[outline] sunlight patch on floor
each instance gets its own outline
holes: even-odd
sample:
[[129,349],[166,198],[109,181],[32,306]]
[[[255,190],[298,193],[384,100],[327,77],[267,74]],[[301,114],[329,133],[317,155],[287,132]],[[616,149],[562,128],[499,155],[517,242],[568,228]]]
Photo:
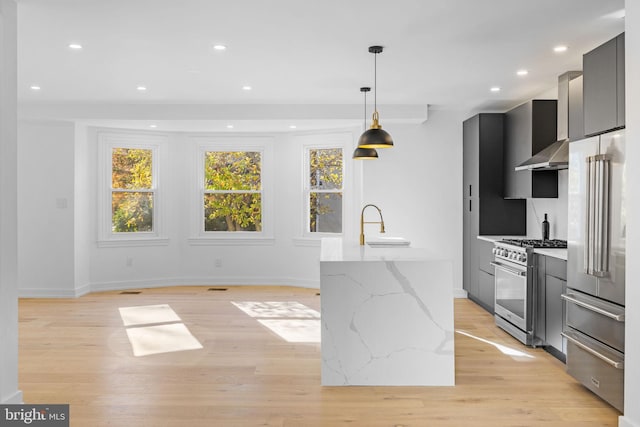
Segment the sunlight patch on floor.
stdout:
[[131,307],[123,307],[119,308],[121,317],[125,326],[145,325],[163,323],[176,322],[180,322],[181,318],[174,312],[168,304],[162,304],[158,305],[137,306]]
[[319,343],[321,335],[320,316],[319,312],[295,301],[272,302],[261,302],[247,301],[245,302],[232,302],[232,304],[250,316],[254,318],[261,324],[288,342],[295,343]]
[[231,302],[237,307],[251,317],[260,318],[311,318],[320,319],[320,313],[296,301],[270,302],[254,302],[248,301],[246,302]]
[[320,324],[320,319],[258,319],[259,323],[268,328],[288,342],[297,343],[319,343],[321,335]]
[[174,324],[158,325],[143,327],[128,328],[126,331],[132,346],[134,356],[143,356],[155,354],[191,350],[204,348],[199,341],[193,336],[185,325],[181,323],[172,323]]
[[203,347],[183,323],[181,319],[168,304],[153,305],[129,307],[120,307],[119,311],[129,340],[135,357],[156,354],[189,350],[202,349]]
[[511,357],[516,360],[521,359],[534,359],[534,356],[522,351],[500,344],[475,336],[467,332],[459,330],[455,331],[460,334],[477,340],[493,346],[498,349],[502,353]]

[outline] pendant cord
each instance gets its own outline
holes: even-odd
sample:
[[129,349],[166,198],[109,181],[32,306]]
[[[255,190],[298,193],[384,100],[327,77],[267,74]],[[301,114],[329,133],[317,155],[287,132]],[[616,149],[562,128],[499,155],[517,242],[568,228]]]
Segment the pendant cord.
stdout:
[[377,53],[375,53],[374,56],[374,112],[377,112]]
[[367,127],[366,124],[367,117],[366,108],[366,91],[364,91],[364,127],[365,131]]

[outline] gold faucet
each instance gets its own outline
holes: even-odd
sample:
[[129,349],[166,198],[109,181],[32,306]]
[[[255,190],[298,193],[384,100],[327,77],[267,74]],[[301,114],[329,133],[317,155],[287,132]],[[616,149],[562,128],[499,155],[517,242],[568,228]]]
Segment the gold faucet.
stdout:
[[[372,204],[368,204],[363,207],[361,212],[360,221],[360,245],[365,245],[364,224],[374,223],[380,224],[380,233],[385,233],[384,221],[383,219],[381,210],[376,206]],[[375,208],[378,212],[380,217],[380,221],[370,222],[364,222],[364,212],[366,208],[371,206]]]

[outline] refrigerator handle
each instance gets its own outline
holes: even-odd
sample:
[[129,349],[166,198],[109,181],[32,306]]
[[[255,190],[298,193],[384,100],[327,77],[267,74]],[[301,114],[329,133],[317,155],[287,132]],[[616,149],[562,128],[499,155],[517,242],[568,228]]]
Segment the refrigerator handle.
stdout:
[[608,274],[609,249],[608,245],[609,237],[608,229],[609,203],[609,161],[604,154],[587,157],[586,177],[587,189],[586,223],[585,228],[586,244],[584,256],[584,265],[585,273],[598,277],[602,277]]

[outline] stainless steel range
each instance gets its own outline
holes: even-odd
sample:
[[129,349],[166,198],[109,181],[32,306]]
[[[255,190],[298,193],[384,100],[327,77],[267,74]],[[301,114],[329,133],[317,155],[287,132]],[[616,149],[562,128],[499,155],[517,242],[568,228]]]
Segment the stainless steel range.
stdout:
[[567,248],[567,242],[563,240],[507,239],[496,242],[493,251],[495,260],[492,264],[495,268],[495,324],[526,345],[535,346],[542,344],[541,340],[536,337],[536,309],[537,305],[536,278],[537,271],[536,258],[533,254],[534,248]]

